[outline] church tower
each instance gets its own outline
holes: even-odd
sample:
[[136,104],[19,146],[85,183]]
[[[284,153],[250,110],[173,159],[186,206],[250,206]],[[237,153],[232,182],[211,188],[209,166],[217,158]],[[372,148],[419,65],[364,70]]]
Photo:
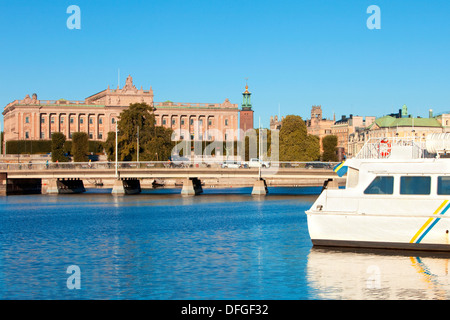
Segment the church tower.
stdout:
[[254,128],[253,115],[253,113],[251,101],[251,94],[248,90],[248,85],[246,85],[245,90],[246,91],[242,93],[243,95],[243,100],[242,107],[240,111],[240,128],[244,133],[248,130]]

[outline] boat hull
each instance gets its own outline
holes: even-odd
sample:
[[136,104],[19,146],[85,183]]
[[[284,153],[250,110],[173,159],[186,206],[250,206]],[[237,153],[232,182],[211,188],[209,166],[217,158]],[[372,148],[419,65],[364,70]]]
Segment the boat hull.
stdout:
[[377,215],[366,215],[355,213],[341,213],[307,212],[308,228],[313,246],[341,247],[395,249],[438,251],[450,251],[450,220],[446,217],[433,216]]

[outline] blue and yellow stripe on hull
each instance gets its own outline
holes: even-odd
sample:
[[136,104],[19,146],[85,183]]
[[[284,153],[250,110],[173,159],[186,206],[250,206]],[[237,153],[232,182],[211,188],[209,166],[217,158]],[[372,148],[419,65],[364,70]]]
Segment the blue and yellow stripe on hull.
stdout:
[[450,206],[449,200],[445,200],[436,210],[433,214],[433,216],[428,219],[424,224],[417,232],[410,241],[410,243],[414,243],[419,244],[423,239],[433,228],[440,220],[443,215],[449,210]]

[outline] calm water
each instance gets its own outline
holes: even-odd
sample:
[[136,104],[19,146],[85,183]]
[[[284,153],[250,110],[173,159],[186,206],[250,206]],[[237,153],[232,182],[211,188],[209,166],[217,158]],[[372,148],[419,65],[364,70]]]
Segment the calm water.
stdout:
[[[114,197],[107,193],[92,191],[81,195],[37,196],[11,196],[0,198],[0,299],[289,299],[449,299],[449,283],[448,270],[450,257],[393,253],[341,251],[312,248],[307,229],[305,210],[309,208],[317,196],[318,189],[275,188],[267,197],[252,197],[249,189],[209,190],[197,197],[180,197],[179,190],[151,192],[134,196]],[[67,288],[67,267],[77,265],[81,274],[79,291]]]

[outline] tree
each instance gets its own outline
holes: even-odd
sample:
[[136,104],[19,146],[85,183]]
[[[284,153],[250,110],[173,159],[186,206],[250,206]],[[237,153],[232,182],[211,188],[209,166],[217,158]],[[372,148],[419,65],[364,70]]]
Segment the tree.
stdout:
[[319,159],[320,155],[320,146],[318,137],[307,134],[307,129],[304,121],[300,116],[288,115],[283,120],[279,136],[279,153],[280,161],[314,161]]
[[326,135],[322,140],[323,149],[322,160],[325,161],[330,161],[334,162],[338,161],[336,151],[338,141],[337,136],[333,135]]
[[[145,103],[135,103],[120,113],[120,119],[117,123],[119,132],[118,135],[118,147],[119,151],[118,158],[119,161],[136,161],[138,148],[137,143],[139,131],[139,159],[143,161],[168,160],[174,144],[171,140],[172,130],[161,127],[155,126],[155,117],[150,106]],[[115,132],[110,132],[104,146],[110,160],[115,159]]]
[[108,157],[108,161],[114,161],[115,159],[115,139],[116,135],[115,132],[108,132],[107,136],[107,140],[104,142],[103,146]]
[[59,162],[68,162],[68,158],[64,155],[64,145],[66,138],[64,134],[57,132],[56,132],[52,134],[51,153],[52,151],[52,161],[54,162],[58,161]]
[[74,162],[84,162],[88,161],[88,156],[87,156],[89,148],[89,138],[86,132],[75,132],[72,136],[72,143],[71,154],[72,152]]

